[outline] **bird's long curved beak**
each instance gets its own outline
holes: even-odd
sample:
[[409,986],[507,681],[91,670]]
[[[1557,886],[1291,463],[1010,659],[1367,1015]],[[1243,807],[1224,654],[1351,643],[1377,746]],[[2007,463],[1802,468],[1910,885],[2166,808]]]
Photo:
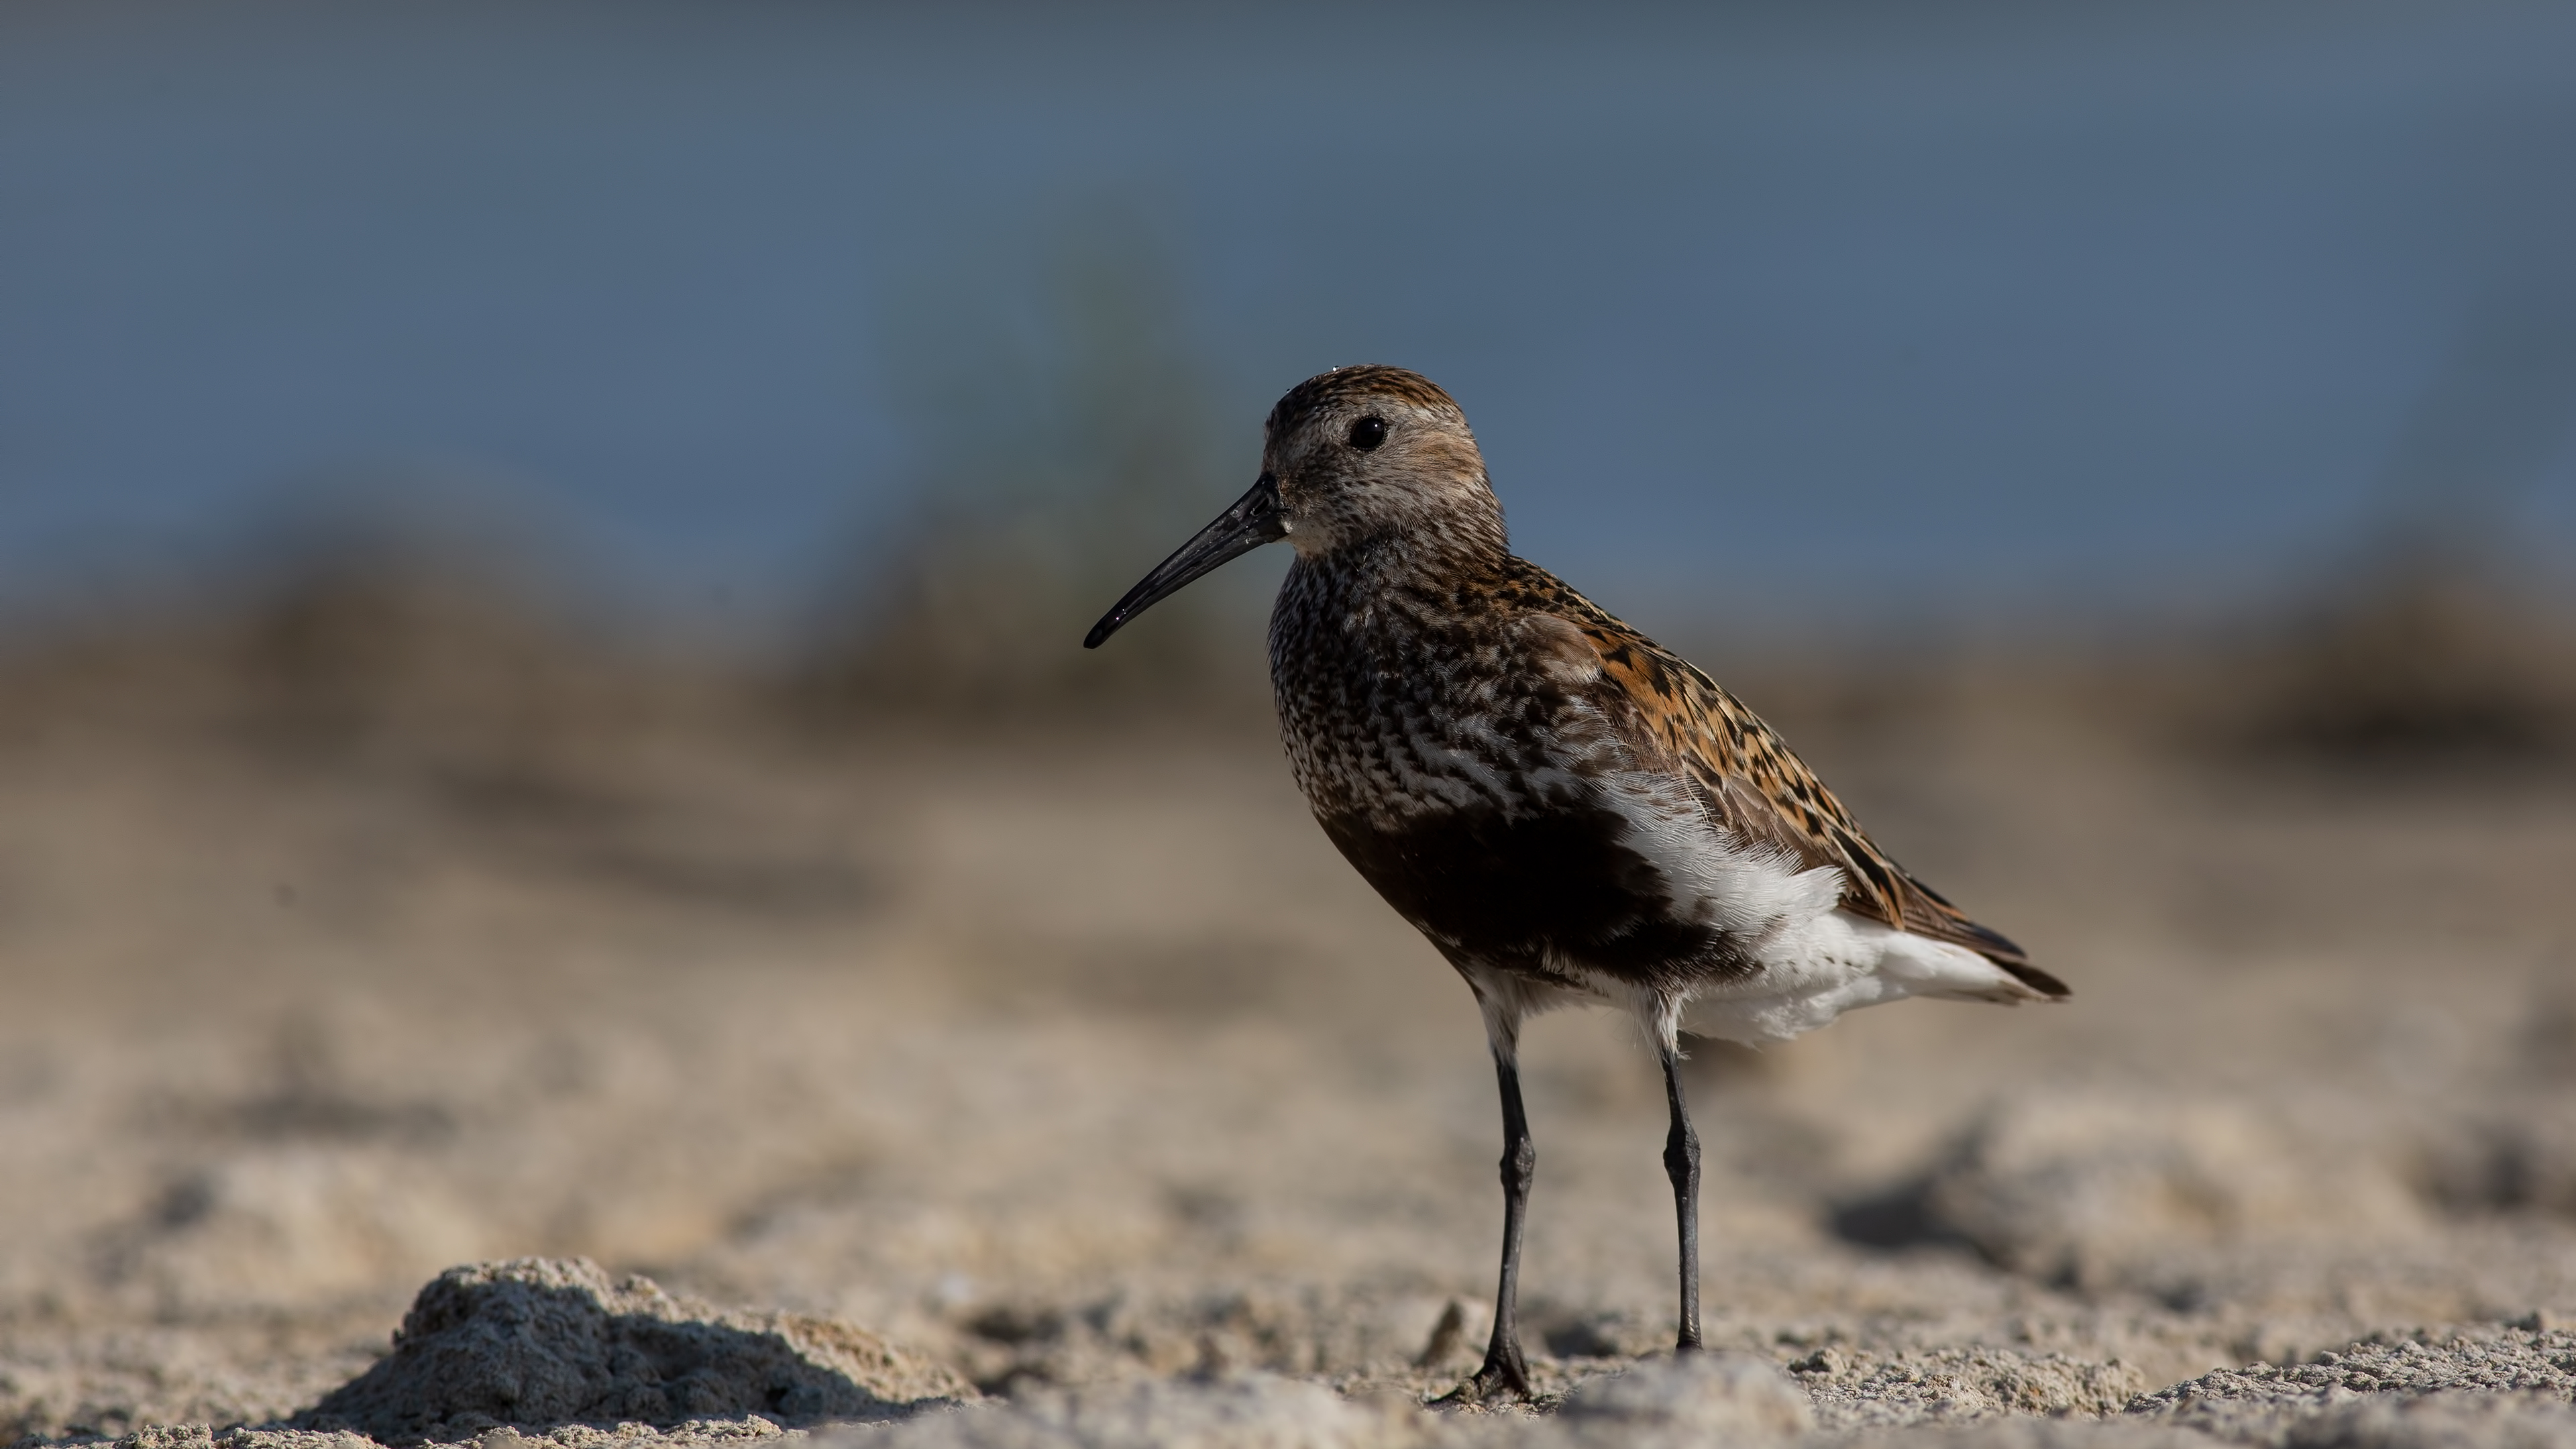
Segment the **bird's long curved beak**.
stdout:
[[1094,625],[1083,642],[1086,649],[1096,648],[1138,614],[1226,562],[1254,548],[1288,536],[1275,477],[1265,472],[1249,491],[1149,573]]

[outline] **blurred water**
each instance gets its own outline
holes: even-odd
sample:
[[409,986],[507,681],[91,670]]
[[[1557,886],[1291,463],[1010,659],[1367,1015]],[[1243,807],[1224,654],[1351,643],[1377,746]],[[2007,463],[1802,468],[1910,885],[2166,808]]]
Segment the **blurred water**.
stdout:
[[[1337,362],[1395,360],[1448,384],[1478,423],[1523,548],[1619,607],[2050,612],[2230,596],[2317,563],[2445,473],[2422,413],[2458,392],[2483,319],[2576,316],[2576,11],[2547,6],[1746,7],[1717,11],[1185,7],[888,9],[815,5],[80,5],[19,2],[0,12],[0,595],[23,600],[200,567],[316,503],[504,518],[634,601],[758,628],[791,612],[948,468],[977,413],[928,405],[911,372],[1044,325],[1047,268],[1085,217],[1119,210],[1171,260],[1169,300],[1231,454],[1203,489],[1211,512],[1250,476],[1261,410],[1286,383]],[[2576,399],[2529,386],[2469,431],[2528,440],[2468,450],[2490,528],[2561,564],[2576,541],[2576,462],[2555,424]]]

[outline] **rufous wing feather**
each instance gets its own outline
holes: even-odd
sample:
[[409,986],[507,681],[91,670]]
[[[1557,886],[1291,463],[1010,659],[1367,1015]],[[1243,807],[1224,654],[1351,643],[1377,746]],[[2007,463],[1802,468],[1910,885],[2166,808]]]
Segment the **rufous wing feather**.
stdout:
[[1670,772],[1697,796],[1713,827],[1746,844],[1776,850],[1807,867],[1832,866],[1843,874],[1842,908],[1900,929],[1975,950],[2041,993],[2060,998],[2070,993],[2062,981],[2031,965],[2022,947],[1975,922],[1879,851],[1836,797],[1770,727],[1706,675],[1551,578],[1546,579],[1545,622],[1530,620],[1546,643],[1551,672],[1565,676],[1565,657],[1578,637],[1599,661],[1598,682],[1590,692],[1640,763]]

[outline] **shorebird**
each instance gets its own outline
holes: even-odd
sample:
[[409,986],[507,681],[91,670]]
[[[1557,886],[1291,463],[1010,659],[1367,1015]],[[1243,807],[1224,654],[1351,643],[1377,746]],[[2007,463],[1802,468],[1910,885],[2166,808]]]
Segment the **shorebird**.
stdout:
[[1251,489],[1121,598],[1083,641],[1093,649],[1145,609],[1245,551],[1283,539],[1296,551],[1268,626],[1270,666],[1287,758],[1318,823],[1351,864],[1464,978],[1481,1012],[1501,1092],[1505,1218],[1496,1307],[1484,1363],[1451,1397],[1477,1401],[1531,1393],[1515,1312],[1523,1224],[1536,1161],[1515,1065],[1524,1019],[1555,1006],[1592,1001],[1630,1011],[1658,1051],[1671,1123],[1662,1159],[1674,1192],[1679,1238],[1679,1352],[1700,1347],[1697,1205],[1701,1158],[1681,1075],[1681,1030],[1752,1045],[1789,1040],[1855,1008],[1918,995],[2009,1003],[2063,999],[2069,988],[1894,863],[1775,732],[1706,675],[1509,550],[1502,510],[1461,407],[1431,380],[1397,367],[1357,365],[1311,377],[1284,395],[1267,418],[1261,474]]

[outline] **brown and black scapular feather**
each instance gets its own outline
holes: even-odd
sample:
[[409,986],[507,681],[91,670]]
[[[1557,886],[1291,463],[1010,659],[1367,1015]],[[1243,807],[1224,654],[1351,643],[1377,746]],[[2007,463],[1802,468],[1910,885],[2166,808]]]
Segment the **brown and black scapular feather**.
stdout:
[[1551,630],[1568,651],[1588,650],[1603,680],[1594,697],[1640,762],[1686,780],[1714,827],[1747,844],[1785,851],[1807,867],[1831,866],[1844,874],[1840,907],[1892,927],[1975,950],[2035,989],[2055,998],[2069,995],[2066,985],[2031,964],[2021,946],[1978,924],[1891,859],[1871,841],[1835,795],[1767,724],[1699,669],[1660,647],[1538,566],[1514,557],[1506,559],[1495,603],[1530,617],[1569,623],[1572,630]]
[[1700,1345],[1696,1211],[1700,1158],[1678,1069],[1680,1021],[1746,1041],[1787,1040],[1856,1007],[1921,994],[2007,1003],[2065,998],[2068,988],[1897,866],[1771,728],[1706,676],[1509,550],[1503,517],[1462,410],[1442,388],[1404,369],[1358,366],[1312,377],[1282,397],[1268,419],[1261,476],[1251,490],[1123,597],[1085,639],[1094,648],[1152,603],[1249,548],[1284,539],[1297,551],[1273,611],[1269,641],[1274,690],[1290,765],[1321,826],[1349,861],[1465,977],[1485,1017],[1505,1119],[1505,1237],[1493,1330],[1484,1363],[1460,1396],[1529,1393],[1515,1312],[1520,1239],[1535,1161],[1515,1063],[1523,1018],[1566,1000],[1605,1000],[1635,1011],[1659,1050],[1671,1122],[1664,1155],[1680,1232],[1680,1348]]

